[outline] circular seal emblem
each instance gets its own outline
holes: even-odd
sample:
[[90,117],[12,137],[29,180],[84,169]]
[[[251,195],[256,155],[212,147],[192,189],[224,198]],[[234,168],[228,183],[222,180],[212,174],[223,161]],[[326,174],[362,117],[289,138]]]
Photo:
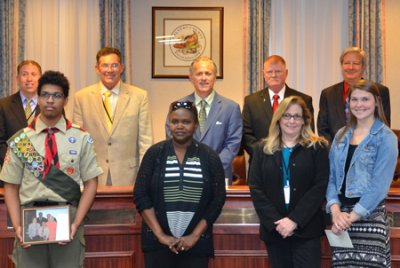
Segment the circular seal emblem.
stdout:
[[174,56],[180,60],[185,61],[192,61],[198,57],[202,55],[206,47],[206,40],[205,35],[202,30],[198,27],[194,25],[190,24],[184,24],[179,26],[172,31],[171,35],[176,36],[174,37],[181,40],[181,41],[170,45],[171,52]]

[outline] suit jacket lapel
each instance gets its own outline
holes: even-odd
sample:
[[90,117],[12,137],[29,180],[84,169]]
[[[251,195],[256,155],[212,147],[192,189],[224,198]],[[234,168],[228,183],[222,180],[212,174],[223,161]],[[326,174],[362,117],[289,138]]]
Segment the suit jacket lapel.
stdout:
[[[200,127],[198,126],[195,131],[194,135],[194,139],[198,141],[200,141],[202,137],[200,130]],[[195,101],[195,97],[193,92],[192,94],[191,94],[184,99],[183,101],[189,101],[194,103],[194,105],[196,105]],[[207,126],[207,123],[206,124]]]
[[344,114],[345,106],[343,100],[343,94],[344,82],[343,82],[339,84],[334,91],[334,93],[332,103],[335,104],[335,109],[337,116],[337,120],[342,124],[340,125],[345,125],[345,112]]
[[218,117],[218,113],[220,112],[221,108],[221,100],[218,94],[215,92],[214,98],[208,115],[207,118],[204,130],[201,136],[201,140],[203,139],[211,127],[216,124],[216,120]]
[[94,116],[97,115],[98,115],[102,125],[103,125],[105,131],[108,132],[107,123],[106,125],[105,118],[105,110],[103,104],[103,100],[101,94],[101,84],[99,81],[98,86],[98,87],[92,90],[91,93],[93,101],[94,109]]
[[272,109],[271,103],[271,99],[269,95],[268,88],[266,88],[261,91],[261,93],[259,103],[262,108],[261,108],[263,111],[266,117],[266,121],[269,122],[271,122],[273,114]]
[[117,104],[115,109],[115,113],[113,121],[113,124],[112,133],[116,127],[121,120],[123,114],[130,100],[130,96],[128,91],[124,83],[121,83],[121,89]]
[[292,89],[285,84],[286,88],[285,91],[284,98],[295,95],[297,96],[299,94],[293,89]]
[[[277,169],[280,169],[282,165],[282,152],[280,151],[278,151],[273,154],[273,158],[276,165]],[[280,174],[280,178],[284,177],[283,176],[281,171]],[[283,182],[281,179],[282,183],[281,185],[283,186]]]
[[14,94],[12,100],[13,104],[12,106],[16,108],[14,109],[12,109],[11,112],[14,113],[15,116],[21,125],[27,125],[27,121],[25,116],[25,112],[23,106],[23,105],[19,92],[18,92]]

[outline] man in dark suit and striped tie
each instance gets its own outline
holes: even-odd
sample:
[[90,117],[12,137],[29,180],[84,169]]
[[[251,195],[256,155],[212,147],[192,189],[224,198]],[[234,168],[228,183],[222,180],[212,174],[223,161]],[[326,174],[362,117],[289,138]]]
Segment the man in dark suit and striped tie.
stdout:
[[[325,137],[331,143],[338,130],[346,124],[346,116],[347,96],[350,86],[354,84],[361,79],[366,68],[366,52],[358,47],[350,47],[345,49],[340,57],[340,62],[344,81],[340,82],[325,89],[321,92],[318,117],[317,122],[318,134]],[[390,127],[390,106],[389,89],[381,84],[376,83],[379,91],[386,119]]]
[[15,133],[19,130],[27,126],[30,121],[39,113],[39,109],[37,105],[38,100],[37,93],[38,81],[41,76],[41,66],[36,61],[30,60],[24,60],[17,66],[17,80],[19,88],[19,91],[7,97],[0,99],[0,164],[3,165],[5,155],[7,148],[7,140]]

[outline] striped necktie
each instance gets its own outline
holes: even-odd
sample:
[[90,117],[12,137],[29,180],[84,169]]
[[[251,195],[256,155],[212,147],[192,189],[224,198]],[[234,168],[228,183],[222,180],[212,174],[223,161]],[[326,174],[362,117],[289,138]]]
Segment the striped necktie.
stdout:
[[207,118],[206,109],[207,102],[205,100],[201,100],[200,105],[199,120],[200,132],[203,133]]
[[105,121],[107,125],[108,132],[111,133],[112,129],[113,119],[112,121],[113,115],[113,114],[111,102],[110,97],[112,93],[112,91],[110,90],[106,90],[108,91],[104,92],[104,102],[103,102],[106,113],[105,117]]
[[345,116],[345,120],[346,124],[348,122],[350,117],[349,100],[348,96],[349,90],[349,88],[345,88],[344,91],[343,96],[344,100],[344,104],[345,110],[344,108]]
[[32,121],[33,117],[32,113],[31,104],[32,100],[30,99],[26,99],[26,105],[24,110],[25,114],[28,124]]

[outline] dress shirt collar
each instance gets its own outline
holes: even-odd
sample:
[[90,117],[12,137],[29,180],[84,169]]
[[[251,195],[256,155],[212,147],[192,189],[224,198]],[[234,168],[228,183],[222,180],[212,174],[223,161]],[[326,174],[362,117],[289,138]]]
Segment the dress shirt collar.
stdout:
[[278,101],[279,103],[284,99],[286,87],[285,85],[278,93],[273,92],[272,90],[268,88],[269,95],[270,99],[270,101],[272,104],[274,100],[273,97],[275,95],[279,95],[279,99]]
[[[121,81],[117,83],[115,87],[111,89],[111,90],[113,94],[111,95],[115,95],[118,96],[120,94],[121,88]],[[101,90],[101,95],[103,95],[106,91],[110,90],[106,88],[100,80]]]
[[[60,132],[65,133],[67,129],[67,122],[64,117],[65,116],[62,116],[53,128],[57,128]],[[38,116],[36,121],[35,124],[35,132],[38,133],[42,132],[45,129],[49,127],[41,120],[40,116]]]
[[[206,101],[207,105],[208,106],[210,107],[212,103],[215,96],[215,91],[213,90],[204,100]],[[196,94],[196,92],[194,93],[195,99],[195,103],[196,107],[200,107],[200,103],[202,99],[201,97]]]
[[[31,100],[31,107],[36,107],[38,101],[38,97],[36,94]],[[23,106],[25,107],[27,99],[29,98],[25,97],[21,91],[19,91],[20,96],[22,101]]]

